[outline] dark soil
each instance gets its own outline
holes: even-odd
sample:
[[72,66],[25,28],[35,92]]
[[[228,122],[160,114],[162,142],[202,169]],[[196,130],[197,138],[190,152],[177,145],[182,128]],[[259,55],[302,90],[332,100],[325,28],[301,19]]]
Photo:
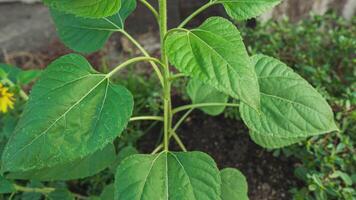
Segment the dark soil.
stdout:
[[[188,118],[186,122],[177,132],[189,151],[201,151],[207,153],[213,157],[220,169],[231,167],[239,169],[247,178],[249,186],[249,194],[250,200],[290,200],[292,195],[287,191],[297,184],[296,179],[293,174],[294,166],[297,162],[281,157],[274,157],[272,153],[258,146],[249,139],[247,127],[240,121],[226,119],[224,116],[210,117],[199,111],[194,111],[192,115]],[[146,153],[150,153],[159,139],[160,135],[159,133],[160,129],[158,127],[156,130],[146,134],[140,141],[138,145],[141,151]],[[171,146],[172,149],[179,150],[179,149],[172,139]]]

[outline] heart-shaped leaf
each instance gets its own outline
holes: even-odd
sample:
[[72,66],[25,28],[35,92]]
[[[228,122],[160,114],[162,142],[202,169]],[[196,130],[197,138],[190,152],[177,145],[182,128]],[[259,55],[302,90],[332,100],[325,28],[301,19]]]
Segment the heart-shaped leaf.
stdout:
[[262,55],[258,55],[252,57],[259,80],[261,96],[261,113],[258,113],[242,102],[240,108],[241,114],[244,121],[250,129],[253,137],[257,142],[263,146],[273,148],[292,144],[299,141],[303,138],[338,130],[335,124],[331,108],[321,95],[306,81],[283,63],[273,58]]
[[[189,96],[194,104],[205,103],[227,103],[228,101],[228,96],[223,93],[222,93],[209,85],[205,84],[197,79],[191,79],[188,84],[187,87],[187,92]],[[202,111],[210,115],[215,116],[220,114],[225,110],[225,106],[215,106],[213,107],[206,107],[200,108]]]
[[110,16],[116,13],[120,9],[122,0],[43,0],[44,3],[49,6],[58,10],[69,13],[79,16],[89,18],[100,18]]
[[217,0],[216,3],[221,3],[224,7],[228,15],[232,18],[238,20],[244,20],[259,16],[268,10],[279,4],[282,0]]
[[2,170],[13,172],[25,171],[52,167],[86,157],[103,148],[113,141],[123,131],[127,124],[132,113],[133,105],[133,98],[131,94],[128,90],[121,86],[111,83],[107,75],[100,74],[93,69],[83,56],[73,54],[69,54],[58,59],[49,65],[33,88],[30,98],[19,122],[4,150],[2,158]]
[[248,195],[247,197],[248,189],[248,185],[245,177],[239,170],[230,168],[225,168],[227,169],[223,169],[220,173],[222,183],[221,186],[221,192],[222,200],[248,200]]
[[118,168],[115,181],[116,192],[115,197],[116,200],[149,200],[158,199],[181,200],[220,200],[220,186],[221,182],[219,172],[213,159],[204,153],[196,152],[181,153],[169,152],[163,152],[156,155],[134,155],[124,160]]
[[64,42],[64,44],[75,51],[88,53],[96,51],[103,47],[112,33],[119,30],[124,29],[124,22],[127,17],[135,10],[136,6],[136,0],[126,0],[122,2],[122,6],[119,11],[115,14],[109,17],[94,19],[84,18],[75,16],[75,15],[53,9],[51,9],[51,14],[54,21],[55,22],[60,39]]
[[111,143],[107,147],[83,158],[78,159],[73,161],[48,168],[45,168],[37,170],[32,170],[24,172],[15,172],[11,173],[6,176],[9,179],[17,179],[32,180],[47,181],[62,180],[60,181],[79,179],[91,176],[96,174],[103,170],[109,166],[114,162],[116,158],[115,148]]
[[239,99],[258,111],[260,101],[258,80],[255,71],[248,55],[240,34],[236,27],[226,19],[218,17],[211,17],[198,28],[191,30],[180,29],[181,31],[173,32],[167,36],[165,43],[167,55],[170,61],[178,70],[199,80],[206,84],[208,84],[220,91],[235,98]]

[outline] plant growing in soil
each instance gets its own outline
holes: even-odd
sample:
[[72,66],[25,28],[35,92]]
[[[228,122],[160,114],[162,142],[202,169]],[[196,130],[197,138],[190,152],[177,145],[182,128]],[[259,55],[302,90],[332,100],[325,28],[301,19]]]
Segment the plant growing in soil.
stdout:
[[[247,186],[245,178],[238,170],[229,168],[219,171],[213,159],[203,152],[188,152],[176,131],[194,109],[199,109],[210,115],[219,115],[227,107],[238,107],[243,120],[250,130],[250,136],[259,145],[270,148],[278,148],[298,142],[308,137],[338,130],[335,124],[330,106],[314,88],[282,62],[266,55],[248,55],[240,34],[235,25],[228,20],[220,17],[211,17],[194,30],[185,28],[186,24],[197,15],[211,6],[222,5],[233,20],[245,20],[259,15],[266,10],[278,4],[280,0],[211,0],[192,14],[176,28],[167,30],[167,0],[158,0],[158,11],[145,0],[140,0],[154,15],[159,25],[161,44],[161,58],[152,57],[125,29],[124,20],[136,9],[136,0],[71,1],[43,0],[49,6],[61,40],[69,47],[76,51],[87,53],[100,50],[113,32],[124,34],[144,55],[130,59],[122,63],[106,74],[95,71],[85,58],[78,54],[70,54],[59,58],[49,65],[33,88],[23,114],[2,155],[2,172],[7,179],[27,179],[45,181],[77,179],[93,175],[110,165],[116,156],[113,140],[120,136],[128,123],[140,120],[152,120],[162,122],[164,127],[163,142],[150,154],[139,154],[128,157],[117,167],[115,182],[115,200],[158,199],[167,199],[226,200],[247,199]],[[157,76],[162,89],[162,116],[131,116],[135,104],[130,91],[114,82],[113,77],[123,69],[139,62],[149,62]],[[173,108],[171,101],[171,85],[173,81],[186,76],[192,78],[186,88],[193,104]],[[183,152],[174,152],[169,150],[169,145],[172,138],[177,143]],[[177,121],[173,120],[176,114],[183,111],[186,113]],[[236,99],[240,103],[228,103],[229,97]],[[171,66],[175,67],[181,73],[173,73]],[[27,190],[18,186],[17,190]],[[49,190],[39,192],[51,193]]]

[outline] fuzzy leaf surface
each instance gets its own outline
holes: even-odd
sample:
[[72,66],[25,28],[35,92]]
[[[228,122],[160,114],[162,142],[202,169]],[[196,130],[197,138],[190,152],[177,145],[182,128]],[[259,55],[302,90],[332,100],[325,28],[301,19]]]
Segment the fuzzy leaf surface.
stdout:
[[2,167],[4,171],[15,172],[46,168],[73,161],[88,156],[105,147],[121,134],[127,124],[132,113],[133,105],[133,98],[130,92],[123,87],[112,83],[105,74],[100,74],[94,70],[84,57],[76,54],[69,54],[58,59],[49,65],[42,75],[39,81],[35,84],[21,118],[15,130],[5,148],[2,157]]
[[119,30],[124,29],[124,23],[126,18],[135,10],[136,6],[136,0],[126,0],[122,2],[122,6],[119,11],[115,14],[109,17],[105,17],[96,19],[85,18],[76,16],[59,10],[51,9],[51,14],[57,28],[57,31],[61,40],[65,45],[74,50],[79,52],[90,53],[98,50],[103,47],[112,33]]
[[261,96],[261,113],[259,114],[242,102],[240,108],[242,118],[251,131],[252,137],[265,147],[275,147],[288,145],[299,141],[303,138],[338,130],[335,123],[332,110],[324,98],[306,81],[283,63],[276,59],[262,55],[257,55],[252,57],[259,80]]
[[76,15],[77,16],[89,18],[100,18],[110,16],[116,13],[120,9],[122,0],[43,0],[44,3],[49,6],[58,10]]
[[107,147],[83,158],[70,162],[58,165],[53,167],[45,168],[38,170],[32,170],[25,172],[15,172],[5,176],[10,179],[38,180],[41,181],[62,181],[78,179],[85,178],[96,174],[103,170],[107,167],[111,165],[116,159],[115,148],[111,143]]
[[163,152],[156,155],[134,155],[124,160],[118,168],[115,181],[115,200],[149,200],[156,199],[179,200],[220,200],[220,183],[221,185],[220,175],[215,163],[211,157],[201,152]]
[[220,17],[212,17],[207,20],[198,28],[191,30],[182,29],[168,35],[165,42],[166,52],[170,61],[179,71],[199,80],[234,98],[239,99],[258,111],[260,101],[258,80],[253,66],[251,62],[241,37],[240,33],[234,25],[229,21]]
[[282,0],[217,0],[217,2],[222,4],[224,7],[228,15],[232,18],[236,20],[246,20],[251,18],[256,17],[262,14],[268,10],[279,4]]

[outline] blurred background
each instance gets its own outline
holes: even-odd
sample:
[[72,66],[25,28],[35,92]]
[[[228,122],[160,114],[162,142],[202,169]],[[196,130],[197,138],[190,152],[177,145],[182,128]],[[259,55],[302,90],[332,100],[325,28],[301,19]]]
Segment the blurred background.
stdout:
[[[285,0],[278,7],[258,18],[236,23],[244,38],[248,51],[252,54],[261,53],[279,58],[308,80],[328,101],[332,107],[341,132],[328,134],[311,138],[304,142],[279,150],[267,150],[256,145],[250,140],[247,129],[240,120],[238,109],[228,109],[220,116],[213,118],[196,111],[180,129],[183,141],[190,150],[199,150],[209,153],[217,162],[219,167],[236,167],[246,175],[249,185],[249,195],[251,200],[356,200],[356,154],[355,150],[356,130],[356,0]],[[12,131],[22,110],[24,102],[21,98],[20,87],[27,93],[40,73],[50,62],[60,56],[72,52],[59,41],[47,8],[35,0],[0,0],[0,67],[6,70],[14,69],[27,71],[26,75],[21,76],[21,80],[13,80],[17,87],[13,90],[16,99],[14,108],[5,113],[0,113],[0,152]],[[123,73],[118,80],[128,88],[135,91],[135,115],[159,113],[161,104],[159,86],[151,71],[138,65]],[[115,142],[119,153],[118,163],[127,155],[139,152],[148,153],[159,142],[161,126],[143,122],[130,125],[121,140]],[[151,54],[158,56],[160,46],[157,28],[154,17],[139,3],[137,9],[127,21],[126,30],[139,40]],[[126,39],[115,33],[103,50],[86,56],[97,70],[107,72],[110,68],[140,53]],[[108,169],[93,177],[64,183],[42,183],[34,181],[24,183],[31,187],[61,185],[76,194],[77,199],[87,199],[92,196],[108,195],[107,199],[111,199],[108,187],[113,181],[112,170]],[[208,0],[169,0],[169,24],[173,27]],[[185,89],[186,79],[174,84],[173,99],[176,106],[186,104],[188,100]],[[203,22],[207,17],[215,15],[225,16],[223,9],[217,6],[204,12],[188,25],[193,28]],[[31,200],[44,199],[40,194],[30,193],[16,193],[13,199],[27,199]],[[7,195],[0,194],[0,198],[7,199]],[[155,4],[155,0],[150,1]]]

